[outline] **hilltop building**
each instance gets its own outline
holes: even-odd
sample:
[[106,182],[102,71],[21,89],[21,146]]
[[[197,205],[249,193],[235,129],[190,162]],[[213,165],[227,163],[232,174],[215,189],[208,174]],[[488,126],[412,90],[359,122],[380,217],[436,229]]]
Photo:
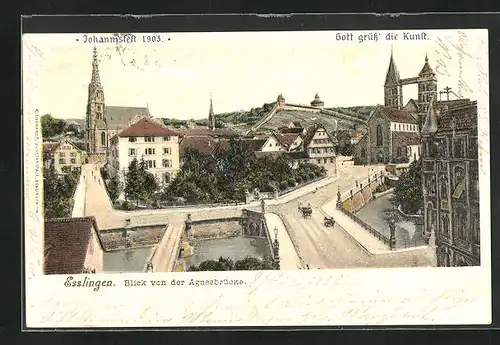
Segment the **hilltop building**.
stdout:
[[91,80],[88,87],[88,96],[85,126],[86,135],[85,136],[86,150],[89,155],[105,155],[110,145],[110,138],[126,127],[132,122],[143,116],[149,116],[150,114],[148,107],[133,107],[111,106],[105,104],[104,90],[100,80],[98,59],[96,46],[94,47],[92,65],[92,73]]
[[320,98],[317,92],[314,99],[311,103],[310,103],[312,107],[316,107],[320,108],[324,107],[324,103]]
[[438,266],[475,266],[480,265],[480,236],[478,142],[478,131],[477,102],[470,102],[449,108],[440,114],[433,106],[431,101],[422,130],[422,159],[424,202],[424,235],[429,239],[431,232],[435,233]]

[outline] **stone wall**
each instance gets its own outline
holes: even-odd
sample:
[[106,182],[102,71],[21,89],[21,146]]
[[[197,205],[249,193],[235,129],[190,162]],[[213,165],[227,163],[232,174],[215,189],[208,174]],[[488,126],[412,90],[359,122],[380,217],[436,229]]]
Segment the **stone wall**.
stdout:
[[385,178],[378,173],[376,178],[372,175],[370,178],[370,183],[366,180],[358,184],[358,186],[351,189],[342,195],[342,208],[351,213],[355,213],[373,199],[373,194],[377,187],[383,183]]
[[99,234],[104,245],[106,251],[126,248],[126,236],[128,236],[132,248],[155,245],[160,242],[166,229],[167,225],[152,225],[154,226],[135,227],[129,228],[111,229],[101,230]]
[[193,221],[191,227],[190,238],[195,241],[208,239],[223,238],[229,237],[238,236],[242,233],[242,226],[239,218],[228,218],[224,219],[214,219],[203,221]]
[[73,198],[73,207],[71,216],[72,218],[79,217],[84,217],[85,215],[85,210],[86,188],[86,182],[84,178],[83,179],[83,175],[81,172]]

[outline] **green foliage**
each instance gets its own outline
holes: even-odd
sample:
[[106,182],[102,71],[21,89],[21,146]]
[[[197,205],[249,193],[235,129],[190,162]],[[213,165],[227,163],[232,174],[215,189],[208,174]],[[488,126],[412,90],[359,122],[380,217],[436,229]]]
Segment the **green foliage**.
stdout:
[[246,257],[245,259],[241,260],[234,261],[229,258],[220,257],[218,260],[208,260],[204,261],[197,266],[191,266],[188,271],[224,271],[247,270],[269,270],[273,269],[272,264],[266,260],[261,260],[257,258],[253,257]]
[[46,114],[41,117],[41,122],[42,134],[43,138],[48,138],[56,136],[60,134],[63,134],[67,132],[73,132],[75,137],[79,138],[83,138],[83,132],[79,130],[77,126],[71,123],[69,125],[64,119],[58,119],[53,117],[49,114]]
[[386,191],[390,189],[391,187],[386,184],[382,184],[378,185],[376,189],[375,188],[374,193],[381,193]]
[[101,167],[100,170],[100,172],[102,179],[106,180],[109,179],[109,175],[108,171],[106,167]]
[[45,138],[52,137],[59,134],[64,133],[65,128],[66,126],[66,122],[61,119],[53,118],[50,114],[46,114],[41,117],[42,136]]
[[125,182],[126,180],[125,187],[125,196],[127,200],[138,200],[140,197],[140,191],[141,187],[139,183],[140,182],[138,162],[136,158],[134,158],[129,165],[126,175]]
[[101,177],[103,178],[106,189],[111,200],[115,208],[119,208],[119,204],[115,203],[118,198],[120,194],[122,189],[122,185],[117,176],[111,176],[108,171],[107,166],[104,166],[100,168]]
[[395,187],[395,199],[397,203],[401,205],[403,212],[413,214],[423,207],[423,197],[422,174],[421,161],[414,161],[406,172],[401,175]]
[[339,146],[336,149],[337,153],[340,155],[346,156],[350,156],[354,155],[355,147],[354,145],[350,143],[346,143],[345,145]]
[[275,103],[266,103],[261,107],[253,108],[248,111],[243,110],[241,111],[227,113],[217,114],[216,117],[216,128],[217,126],[217,121],[220,121],[222,123],[245,124],[252,125],[259,121],[261,118],[271,110]]
[[71,215],[73,203],[73,197],[78,181],[80,170],[75,170],[63,175],[58,175],[53,167],[51,167],[43,170],[44,183],[44,216],[47,218],[59,218],[70,217]]
[[119,196],[120,192],[120,184],[118,179],[115,175],[107,181],[106,185],[110,198],[113,202],[117,200]]
[[135,209],[135,206],[131,203],[128,201],[126,200],[122,202],[119,208],[123,210],[131,210]]
[[324,168],[314,164],[306,163],[300,164],[296,169],[292,169],[290,160],[286,155],[274,156],[267,156],[257,159],[247,151],[243,149],[240,142],[236,140],[230,140],[227,152],[219,153],[214,157],[210,155],[204,155],[196,150],[187,150],[185,157],[185,162],[177,176],[162,194],[163,202],[172,203],[175,198],[183,198],[188,204],[207,203],[221,203],[245,200],[246,192],[256,189],[263,192],[273,192],[278,189],[283,190],[300,182],[305,182],[320,176],[326,172]]
[[289,186],[288,182],[286,181],[281,181],[279,184],[279,189],[282,191],[288,188]]
[[138,204],[140,200],[144,202],[150,200],[152,195],[159,189],[159,185],[154,175],[147,171],[147,165],[144,159],[138,162],[135,157],[130,164],[126,175],[125,192],[125,196],[127,200],[135,200]]

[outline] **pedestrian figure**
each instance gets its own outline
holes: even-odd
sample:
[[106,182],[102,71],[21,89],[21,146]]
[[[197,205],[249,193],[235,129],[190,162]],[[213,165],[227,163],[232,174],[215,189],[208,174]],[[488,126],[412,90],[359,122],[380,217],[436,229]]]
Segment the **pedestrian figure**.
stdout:
[[308,264],[306,264],[306,268],[309,269],[310,269]]

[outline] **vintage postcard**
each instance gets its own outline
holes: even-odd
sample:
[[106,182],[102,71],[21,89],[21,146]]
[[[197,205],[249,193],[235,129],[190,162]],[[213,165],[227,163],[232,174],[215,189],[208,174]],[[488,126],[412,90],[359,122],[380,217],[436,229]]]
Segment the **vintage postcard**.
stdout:
[[22,40],[26,327],[34,328],[241,326],[418,325],[487,324],[491,323],[488,30],[456,30],[194,32],[43,34],[24,34]]

